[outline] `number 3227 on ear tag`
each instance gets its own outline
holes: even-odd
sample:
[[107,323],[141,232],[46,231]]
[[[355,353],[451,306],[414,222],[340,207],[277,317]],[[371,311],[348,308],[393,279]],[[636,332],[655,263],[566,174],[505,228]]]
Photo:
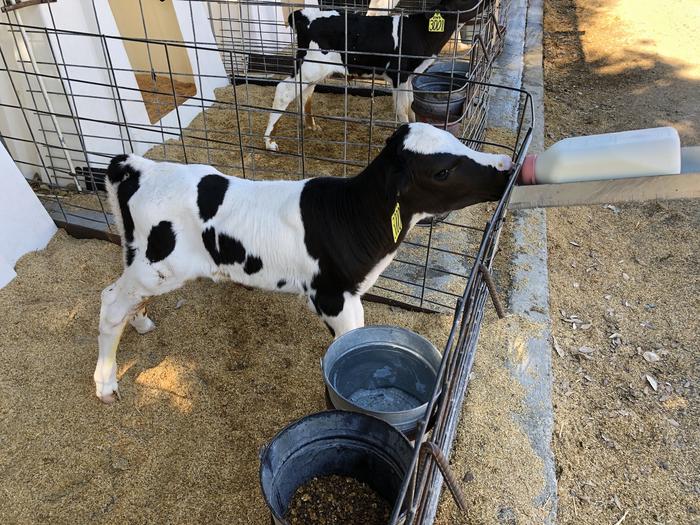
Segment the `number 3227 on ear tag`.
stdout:
[[445,24],[445,20],[437,10],[434,15],[429,19],[429,32],[444,32]]

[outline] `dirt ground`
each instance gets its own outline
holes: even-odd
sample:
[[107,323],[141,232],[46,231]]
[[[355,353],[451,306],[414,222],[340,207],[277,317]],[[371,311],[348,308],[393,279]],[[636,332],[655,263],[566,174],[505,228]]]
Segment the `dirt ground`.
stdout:
[[[700,204],[696,200],[547,210],[551,306],[558,353],[554,354],[555,451],[559,494],[559,523],[700,523],[700,345],[698,315],[700,311]],[[700,22],[700,6],[694,1],[640,2],[629,0],[546,0],[545,5],[545,125],[548,144],[567,136],[668,125],[677,127],[684,145],[700,145],[700,45],[696,35]]]
[[[144,337],[127,327],[118,354],[121,402],[106,407],[95,398],[92,377],[97,351],[96,341],[100,291],[118,276],[122,259],[117,246],[101,241],[76,240],[59,231],[46,250],[24,256],[16,266],[18,277],[0,292],[0,435],[0,523],[134,523],[167,521],[171,523],[218,523],[265,524],[269,519],[258,484],[258,449],[285,425],[300,417],[325,408],[319,361],[331,340],[325,327],[296,296],[249,291],[235,285],[196,280],[179,291],[154,299],[149,308],[158,328]],[[403,325],[429,338],[440,349],[444,344],[452,318],[447,315],[414,313],[366,302],[367,323]]]

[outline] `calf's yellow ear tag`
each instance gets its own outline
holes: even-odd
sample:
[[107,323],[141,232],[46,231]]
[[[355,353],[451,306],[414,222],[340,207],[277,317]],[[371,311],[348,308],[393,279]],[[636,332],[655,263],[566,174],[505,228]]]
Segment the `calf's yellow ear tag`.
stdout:
[[394,242],[396,243],[402,230],[402,224],[400,212],[400,207],[398,201],[392,214],[391,219],[391,223]]
[[434,15],[429,19],[429,32],[444,32],[445,26],[445,20],[437,10]]

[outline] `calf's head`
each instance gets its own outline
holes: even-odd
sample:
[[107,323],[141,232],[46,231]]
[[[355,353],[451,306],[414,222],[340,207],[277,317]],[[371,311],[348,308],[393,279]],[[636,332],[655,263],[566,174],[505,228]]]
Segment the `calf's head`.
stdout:
[[385,152],[391,160],[386,180],[388,193],[396,195],[399,202],[411,212],[432,215],[448,212],[481,202],[499,200],[505,191],[512,167],[511,159],[507,155],[483,153],[470,149],[448,132],[425,123],[413,123],[400,127],[387,141]]

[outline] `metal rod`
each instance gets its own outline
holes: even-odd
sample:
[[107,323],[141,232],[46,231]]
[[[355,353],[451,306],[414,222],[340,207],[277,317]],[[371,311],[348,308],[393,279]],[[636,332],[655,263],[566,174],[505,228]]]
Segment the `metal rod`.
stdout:
[[[36,60],[32,46],[26,33],[20,13],[15,10],[15,15],[17,19],[19,30],[32,66],[38,77],[36,77],[46,105],[58,137],[60,144],[65,147],[66,143],[60,126],[56,117],[52,103],[47,91],[43,78],[39,72],[39,67]],[[65,159],[72,173],[75,173],[75,168],[69,154],[64,148]],[[82,188],[77,178],[74,174],[73,178],[78,192],[82,192]],[[50,47],[50,42],[47,43]]]
[[487,287],[489,294],[490,295],[498,316],[501,319],[506,316],[505,310],[500,298],[495,284],[492,277],[491,273],[484,263],[479,263],[479,269],[483,279]]
[[441,449],[430,440],[422,444],[421,452],[423,455],[430,454],[440,470],[449,489],[457,505],[462,512],[466,512],[467,508],[466,500],[457,480],[452,472],[448,462]]

